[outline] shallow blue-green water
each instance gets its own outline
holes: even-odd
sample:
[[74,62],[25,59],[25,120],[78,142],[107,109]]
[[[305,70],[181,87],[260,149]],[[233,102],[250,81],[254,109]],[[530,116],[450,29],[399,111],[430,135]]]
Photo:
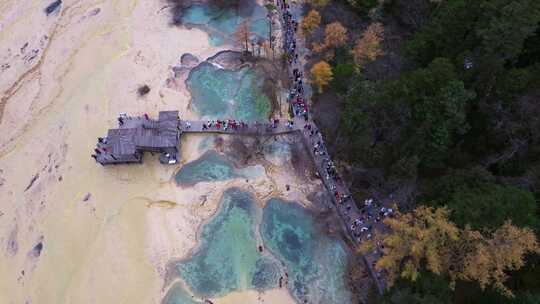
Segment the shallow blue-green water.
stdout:
[[263,92],[264,79],[258,76],[253,68],[246,67],[236,70],[222,69],[208,62],[205,62],[193,69],[186,83],[189,90],[192,96],[193,107],[198,114],[204,118],[209,119],[235,119],[249,121],[258,121],[268,119],[271,109],[270,100]]
[[240,24],[245,21],[249,22],[252,34],[252,38],[268,38],[268,21],[266,17],[267,10],[253,1],[248,5],[244,5],[238,9],[234,8],[225,8],[221,9],[216,7],[205,4],[195,4],[185,10],[182,16],[182,23],[199,28],[205,31],[209,34],[209,41],[212,46],[219,46],[229,42],[233,42],[235,32]]
[[264,153],[265,159],[277,166],[285,166],[291,161],[292,157],[292,148],[290,143],[280,138],[280,139],[272,141],[264,145],[263,149]]
[[241,169],[235,168],[231,161],[213,150],[209,150],[200,157],[200,158],[185,165],[179,170],[175,176],[175,179],[178,185],[189,186],[202,182],[222,181],[237,178],[243,178],[250,179],[262,176],[265,172],[264,167],[259,165],[247,167]]
[[[177,263],[175,267],[179,275],[198,298],[213,298],[223,296],[230,292],[251,289],[262,291],[278,287],[279,278],[288,274],[289,278],[288,288],[299,303],[332,303],[346,304],[352,302],[352,296],[346,285],[345,275],[349,251],[342,240],[325,235],[319,228],[313,215],[297,203],[285,202],[278,199],[271,199],[264,208],[260,208],[249,193],[236,188],[231,188],[224,192],[219,211],[213,219],[203,227],[200,246],[190,258]],[[264,246],[263,253],[258,250],[259,244]],[[167,299],[175,298],[168,293]]]
[[238,177],[240,176],[236,171],[231,162],[214,151],[208,151],[198,159],[183,166],[178,172],[175,177],[178,184],[191,185],[201,182],[216,181],[221,181]]
[[201,304],[202,302],[195,299],[184,289],[180,283],[176,283],[171,286],[162,302],[164,304]]
[[264,208],[261,232],[265,245],[273,252],[276,257],[285,264],[289,275],[289,287],[295,298],[303,303],[305,299],[310,303],[351,303],[352,296],[346,285],[345,277],[347,265],[347,258],[350,253],[343,241],[326,235],[320,230],[312,214],[296,203],[288,203],[278,199],[271,199]]
[[201,236],[201,244],[193,256],[189,259],[176,265],[178,273],[190,287],[195,294],[201,297],[219,297],[236,290],[256,289],[263,290],[275,287],[278,282],[279,268],[271,258],[259,252],[256,231],[257,220],[260,216],[261,209],[254,204],[252,196],[248,193],[233,188],[226,191],[223,196],[218,214],[208,223],[204,226]]

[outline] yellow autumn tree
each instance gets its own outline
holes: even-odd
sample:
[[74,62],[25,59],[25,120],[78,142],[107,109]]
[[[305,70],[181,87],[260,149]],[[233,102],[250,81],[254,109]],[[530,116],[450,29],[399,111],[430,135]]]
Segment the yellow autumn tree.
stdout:
[[327,5],[330,1],[331,0],[309,0],[308,2],[312,4],[313,6],[318,7],[323,7]]
[[319,27],[321,21],[321,17],[318,11],[314,10],[311,10],[304,18],[301,23],[301,27],[304,33],[309,34],[310,34],[316,29]]
[[365,31],[360,39],[358,39],[352,52],[355,62],[359,67],[363,67],[367,62],[375,60],[378,57],[384,54],[381,47],[381,42],[383,38],[383,28],[382,24],[378,23],[372,23]]
[[419,207],[413,212],[406,214],[398,214],[393,218],[389,218],[385,220],[385,224],[391,229],[392,233],[385,237],[383,241],[385,249],[383,257],[377,262],[376,267],[382,269],[386,269],[389,274],[389,284],[393,283],[399,276],[415,281],[418,277],[422,264],[425,260],[427,269],[435,273],[439,274],[448,268],[451,253],[447,243],[455,242],[459,237],[459,230],[455,225],[448,221],[449,210],[443,208],[435,210],[436,209],[425,207]]
[[323,93],[323,88],[329,84],[329,83],[333,78],[333,76],[332,71],[330,66],[327,62],[323,61],[321,61],[314,65],[311,70],[311,74],[312,76],[313,82],[317,87],[319,93]]
[[251,34],[250,29],[250,25],[248,21],[243,21],[238,27],[235,32],[234,35],[236,42],[244,46],[244,51],[247,52],[249,51],[249,41]]
[[[397,213],[395,217],[385,219],[385,224],[393,231],[383,238],[384,254],[376,263],[376,268],[387,272],[389,287],[400,277],[414,281],[418,278],[422,269],[449,277],[452,287],[457,280],[475,281],[479,283],[482,288],[493,286],[505,295],[512,295],[511,291],[504,285],[508,271],[518,270],[525,265],[525,257],[528,253],[540,252],[540,247],[533,231],[527,228],[519,228],[507,222],[489,235],[473,230],[468,227],[462,230],[449,220],[449,210],[442,208],[419,207],[412,212],[405,214]],[[363,246],[361,250],[365,252],[373,248],[373,244],[368,244]]]
[[463,271],[460,276],[461,279],[473,281],[477,281],[483,289],[488,286],[492,286],[507,296],[511,296],[512,292],[503,284],[508,277],[507,272],[518,270],[525,265],[524,256],[530,252],[539,252],[539,247],[538,242],[534,233],[531,229],[515,227],[508,220],[505,224],[492,233],[491,238],[485,238],[478,232],[467,230],[469,242],[474,244],[474,250],[464,259]]
[[313,43],[312,46],[312,50],[314,53],[318,53],[322,52],[325,48],[323,44],[319,43]]
[[324,46],[327,48],[337,48],[342,46],[346,44],[348,38],[347,33],[347,29],[340,23],[336,21],[327,25],[325,28],[325,33]]

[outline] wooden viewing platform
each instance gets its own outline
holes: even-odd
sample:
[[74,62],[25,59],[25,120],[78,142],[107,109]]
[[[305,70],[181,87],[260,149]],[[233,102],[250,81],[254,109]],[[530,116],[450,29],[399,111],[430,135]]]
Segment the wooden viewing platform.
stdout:
[[296,125],[277,121],[265,123],[256,122],[246,123],[233,120],[215,120],[209,121],[183,120],[179,118],[178,111],[161,111],[158,120],[151,119],[148,115],[133,117],[122,114],[118,117],[119,127],[108,131],[107,136],[99,139],[93,155],[97,162],[104,165],[135,163],[142,163],[143,152],[154,152],[161,153],[160,162],[164,164],[174,164],[178,162],[180,140],[182,133],[203,133],[249,135],[254,136],[264,136],[285,134],[300,131]]
[[130,117],[125,114],[121,114],[118,118],[119,128],[109,130],[106,137],[97,139],[99,140],[92,156],[99,163],[103,165],[130,163],[142,163],[143,152],[156,152],[161,153],[160,162],[166,164],[173,164],[177,162],[178,157],[180,133],[178,126],[178,111],[164,111],[159,113],[159,120],[152,120],[148,116],[138,117]]

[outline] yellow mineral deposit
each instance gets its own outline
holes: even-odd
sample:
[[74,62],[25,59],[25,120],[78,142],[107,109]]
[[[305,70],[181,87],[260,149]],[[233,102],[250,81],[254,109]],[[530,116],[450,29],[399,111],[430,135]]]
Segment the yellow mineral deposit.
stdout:
[[[61,9],[46,16],[42,0],[2,0],[0,4],[0,103],[0,303],[160,303],[165,290],[164,273],[167,262],[184,256],[195,246],[198,226],[216,211],[220,191],[231,185],[240,185],[240,181],[198,185],[196,190],[183,190],[175,185],[172,177],[180,165],[168,167],[159,164],[157,158],[147,155],[143,165],[110,167],[100,167],[90,158],[96,139],[116,124],[116,118],[119,112],[156,115],[159,110],[179,110],[182,117],[193,118],[188,108],[189,92],[169,89],[165,86],[172,65],[178,64],[182,54],[189,52],[200,58],[206,58],[221,50],[209,45],[207,34],[197,29],[188,30],[169,25],[171,12],[166,1],[106,0],[64,0]],[[253,291],[231,294],[215,303],[251,303],[293,303],[285,288],[260,295]],[[182,161],[195,160],[200,154],[195,147],[199,140],[193,135],[191,144],[182,148]],[[137,97],[136,90],[142,83],[153,89],[143,99]],[[28,254],[41,239],[44,247],[37,258]],[[200,196],[208,194],[208,201],[200,206]],[[260,184],[273,183],[278,176]],[[261,185],[264,190],[275,186]]]

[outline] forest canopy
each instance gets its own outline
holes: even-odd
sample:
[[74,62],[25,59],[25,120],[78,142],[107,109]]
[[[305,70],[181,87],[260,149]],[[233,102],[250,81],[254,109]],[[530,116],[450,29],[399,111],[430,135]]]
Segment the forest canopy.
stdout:
[[[312,66],[322,61],[328,62],[331,74],[325,66],[325,75],[332,75],[324,84],[324,92],[318,91],[314,96],[315,113],[320,106],[320,121],[330,120],[340,125],[336,129],[328,122],[325,132],[336,155],[348,170],[357,201],[363,201],[367,196],[392,197],[410,226],[397,222],[391,223],[399,235],[399,228],[414,228],[418,213],[431,216],[438,212],[439,223],[456,230],[441,243],[435,238],[424,246],[425,254],[414,261],[412,247],[399,247],[403,254],[388,251],[381,265],[395,267],[395,284],[382,302],[389,303],[540,303],[540,256],[536,253],[540,222],[540,0],[423,0],[345,1],[333,0],[322,6],[306,5],[306,13],[317,14],[316,27],[311,26],[307,42],[313,49]],[[504,259],[505,254],[515,254],[511,246],[494,253],[496,240],[511,235],[527,242],[512,243],[527,249],[516,259]],[[469,256],[456,256],[444,251],[446,245],[469,246],[472,239],[477,243]],[[459,275],[454,271],[443,271],[450,260],[461,268]],[[481,269],[465,268],[467,261],[485,267]],[[432,258],[436,255],[445,263],[433,267]],[[331,105],[337,110],[333,116],[326,111]],[[507,266],[519,261],[521,270]],[[479,252],[496,254],[488,259]],[[392,254],[405,258],[390,260]],[[403,232],[399,240],[405,241]],[[442,232],[441,227],[432,231]]]

